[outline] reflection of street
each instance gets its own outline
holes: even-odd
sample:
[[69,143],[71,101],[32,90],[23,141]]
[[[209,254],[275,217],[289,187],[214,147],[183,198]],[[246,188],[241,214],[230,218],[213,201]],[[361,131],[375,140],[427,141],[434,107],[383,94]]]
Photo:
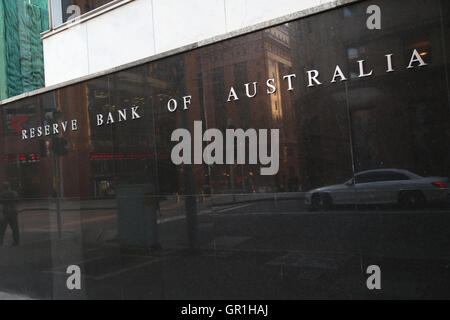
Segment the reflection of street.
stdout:
[[[79,236],[82,228],[84,242],[95,242],[114,239],[117,235],[117,205],[116,200],[107,199],[109,200],[95,200],[81,201],[69,200],[61,201],[62,211],[62,233],[63,237],[68,238]],[[19,222],[21,231],[23,235],[23,243],[28,244],[38,241],[43,241],[52,239],[56,239],[58,231],[56,204],[52,201],[36,201],[25,203],[21,205]],[[161,224],[185,219],[184,208],[184,202],[174,197],[170,199],[162,202],[158,218],[158,223]],[[200,203],[201,214],[207,211],[207,203]],[[10,233],[6,232],[7,237],[10,237]],[[221,196],[209,198],[216,199]]]
[[[82,204],[86,210],[67,210],[70,205],[66,204],[63,216],[63,240],[57,240],[56,219],[49,219],[47,211],[22,211],[21,216],[25,244],[17,248],[0,248],[0,272],[11,276],[0,279],[0,288],[5,291],[31,295],[35,297],[96,298],[237,298],[241,297],[264,298],[350,297],[366,298],[371,296],[364,286],[362,267],[378,263],[384,272],[382,297],[448,297],[450,280],[447,268],[450,263],[450,217],[448,207],[443,206],[425,210],[401,210],[393,207],[384,209],[367,207],[357,211],[350,207],[328,212],[309,212],[302,198],[289,200],[246,201],[218,205],[220,198],[210,200],[199,205],[198,228],[199,251],[195,254],[189,253],[185,219],[183,215],[183,202],[170,201],[162,205],[158,228],[159,240],[164,249],[152,253],[120,251],[117,241],[117,221],[115,209],[107,207],[109,200]],[[79,295],[64,291],[65,269],[70,264],[80,265],[85,275],[84,290]],[[51,243],[48,234],[53,234]],[[54,291],[59,286],[64,289]]]
[[377,169],[358,173],[350,180],[342,184],[323,187],[310,191],[307,195],[306,202],[313,210],[322,209],[330,209],[335,205],[362,204],[398,204],[406,208],[415,208],[429,206],[438,203],[446,203],[449,195],[448,182],[448,177],[423,177],[406,170],[396,169]]

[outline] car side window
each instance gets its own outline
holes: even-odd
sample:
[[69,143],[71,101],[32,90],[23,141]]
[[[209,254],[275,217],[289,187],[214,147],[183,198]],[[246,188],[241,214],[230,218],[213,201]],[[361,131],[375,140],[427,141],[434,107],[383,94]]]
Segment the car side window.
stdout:
[[409,180],[411,179],[407,176],[401,173],[395,172],[386,172],[385,175],[385,181],[402,181]]
[[407,176],[401,173],[385,171],[379,171],[381,172],[376,172],[361,174],[356,176],[356,184],[371,183],[375,182],[394,181],[402,181],[409,180],[411,179]]
[[355,178],[356,184],[360,184],[374,182],[378,181],[378,180],[380,177],[375,173],[364,173],[366,174],[357,175]]
[[355,178],[355,184],[367,183],[368,181],[368,179],[367,174],[363,174],[359,175],[356,175]]

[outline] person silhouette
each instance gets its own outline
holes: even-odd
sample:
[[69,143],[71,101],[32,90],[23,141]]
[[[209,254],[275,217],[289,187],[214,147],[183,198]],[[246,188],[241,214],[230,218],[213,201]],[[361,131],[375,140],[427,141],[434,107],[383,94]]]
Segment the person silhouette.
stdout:
[[2,212],[0,215],[0,246],[3,246],[4,237],[8,224],[12,230],[13,236],[13,246],[18,246],[20,241],[20,237],[18,221],[18,212],[16,206],[18,199],[18,195],[16,191],[11,190],[10,184],[6,181],[3,185],[3,190],[0,194],[0,203],[2,206]]

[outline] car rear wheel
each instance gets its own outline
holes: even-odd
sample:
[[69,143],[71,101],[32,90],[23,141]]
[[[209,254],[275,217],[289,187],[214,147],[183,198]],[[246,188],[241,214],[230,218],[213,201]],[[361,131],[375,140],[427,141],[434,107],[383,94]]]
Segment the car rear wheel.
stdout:
[[313,210],[328,210],[332,208],[333,202],[331,196],[328,194],[315,194],[312,196],[312,200],[311,205]]
[[401,193],[399,197],[399,201],[400,205],[404,208],[410,209],[419,208],[424,206],[426,202],[426,198],[425,197],[421,191],[406,191]]

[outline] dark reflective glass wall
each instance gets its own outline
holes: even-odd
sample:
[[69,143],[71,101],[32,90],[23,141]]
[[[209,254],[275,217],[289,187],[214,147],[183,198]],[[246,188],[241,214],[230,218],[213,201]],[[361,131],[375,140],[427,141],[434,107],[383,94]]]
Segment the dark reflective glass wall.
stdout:
[[[8,182],[10,191],[1,195],[3,206],[9,208],[16,191],[18,200],[5,216],[5,241],[0,253],[0,289],[42,298],[67,299],[187,299],[199,299],[402,298],[449,298],[448,252],[450,247],[448,189],[449,163],[449,5],[447,1],[404,0],[361,2],[173,56],[2,106],[0,182]],[[249,164],[175,165],[170,156],[177,143],[170,140],[174,131],[183,127],[193,134],[198,121],[200,130],[279,129],[279,169],[276,175],[261,176],[261,165]],[[371,3],[381,7],[382,30],[368,30],[366,9]],[[382,290],[368,290],[366,269],[376,265],[382,272]],[[81,290],[68,290],[66,269],[73,265],[81,267]],[[17,215],[21,244],[9,248],[13,240],[14,221]],[[169,113],[167,104],[171,98],[178,102],[178,110]],[[185,111],[182,100],[191,95]]]

